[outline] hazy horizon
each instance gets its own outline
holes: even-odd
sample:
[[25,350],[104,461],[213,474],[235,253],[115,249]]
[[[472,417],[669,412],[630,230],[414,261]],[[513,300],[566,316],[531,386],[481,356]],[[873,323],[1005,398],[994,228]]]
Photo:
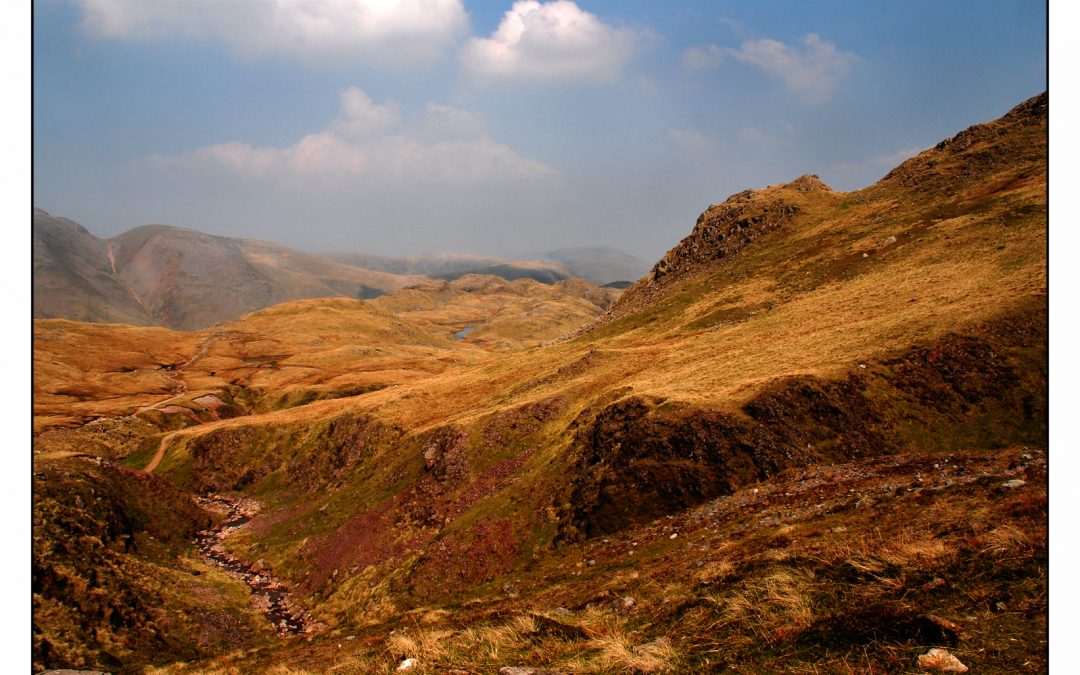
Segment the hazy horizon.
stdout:
[[652,263],[690,231],[699,212],[732,194],[814,173],[838,190],[869,186],[902,160],[969,125],[998,117],[1019,102],[1046,89],[1046,6],[1027,2],[913,3],[571,2],[420,0],[389,4],[354,2],[246,3],[40,0],[33,5],[34,206],[71,219],[103,238],[152,222],[225,236],[256,238],[311,252],[344,251],[389,255],[453,252],[508,256],[568,247],[607,245]]

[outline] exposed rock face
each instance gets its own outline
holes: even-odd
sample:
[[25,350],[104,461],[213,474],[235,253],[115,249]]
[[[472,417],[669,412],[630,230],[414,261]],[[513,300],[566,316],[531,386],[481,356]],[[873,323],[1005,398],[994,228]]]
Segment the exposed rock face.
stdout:
[[966,336],[950,335],[934,343],[882,361],[872,370],[861,369],[841,381],[797,376],[780,381],[746,403],[738,413],[705,409],[635,395],[597,410],[586,411],[576,420],[575,455],[566,493],[570,496],[559,504],[559,540],[571,542],[615,532],[732,492],[792,467],[845,461],[904,450],[910,429],[897,420],[917,420],[946,447],[965,445],[963,427],[972,416],[984,414],[1001,422],[1000,433],[1013,439],[1044,434],[1034,402],[1046,380],[1023,376],[1031,370],[1013,359],[1041,341],[1045,324],[1045,310],[1036,308],[991,322]]
[[[623,316],[660,298],[673,283],[703,270],[708,266],[731,258],[761,237],[780,228],[800,211],[798,206],[769,191],[746,190],[731,196],[721,204],[711,206],[699,216],[692,232],[655,264],[649,273],[626,291],[603,318],[601,322]],[[801,191],[832,190],[816,176],[806,175],[782,187]]]
[[466,450],[467,436],[461,431],[451,427],[447,427],[436,430],[424,445],[422,451],[425,463],[425,468],[437,480],[441,481],[449,479],[457,480],[463,477],[467,470],[467,463]]
[[971,179],[987,173],[1004,164],[1017,161],[1017,148],[1038,154],[1045,151],[1038,143],[1025,143],[1023,131],[1046,134],[1048,96],[1045,92],[1016,106],[1000,119],[986,123],[973,125],[892,169],[878,184],[896,183],[905,187],[928,187],[937,184],[954,183],[959,179]]
[[712,206],[700,215],[691,234],[670,251],[652,268],[650,277],[653,282],[669,276],[681,276],[708,262],[734,255],[760,236],[779,228],[786,219],[798,210],[797,206],[787,204],[782,200],[773,200],[762,203],[754,202],[754,191],[750,190],[732,196],[720,205]]

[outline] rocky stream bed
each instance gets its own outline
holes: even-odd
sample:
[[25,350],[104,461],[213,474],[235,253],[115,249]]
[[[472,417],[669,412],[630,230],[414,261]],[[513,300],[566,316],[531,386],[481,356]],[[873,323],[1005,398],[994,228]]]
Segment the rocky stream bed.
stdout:
[[256,609],[265,615],[280,635],[295,635],[314,632],[323,626],[289,598],[288,587],[268,573],[261,565],[244,562],[226,551],[223,543],[229,536],[245,526],[260,509],[260,504],[254,499],[213,495],[206,497],[197,497],[196,501],[204,508],[223,515],[224,519],[217,527],[199,532],[195,542],[202,556],[212,564],[241,580],[251,588]]

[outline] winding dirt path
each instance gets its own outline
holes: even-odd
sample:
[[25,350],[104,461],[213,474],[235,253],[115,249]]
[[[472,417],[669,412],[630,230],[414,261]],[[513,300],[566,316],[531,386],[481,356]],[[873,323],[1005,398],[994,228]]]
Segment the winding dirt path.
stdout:
[[188,360],[171,370],[160,369],[160,374],[167,382],[171,392],[169,396],[151,405],[138,408],[135,414],[159,408],[168,404],[181,397],[188,392],[188,386],[181,376],[184,370],[192,366],[206,356],[212,346],[227,337],[228,333],[224,331],[218,331],[204,338]]
[[169,433],[162,437],[157,451],[151,461],[141,470],[145,473],[152,473],[163,459],[168,441],[179,432],[175,431]]

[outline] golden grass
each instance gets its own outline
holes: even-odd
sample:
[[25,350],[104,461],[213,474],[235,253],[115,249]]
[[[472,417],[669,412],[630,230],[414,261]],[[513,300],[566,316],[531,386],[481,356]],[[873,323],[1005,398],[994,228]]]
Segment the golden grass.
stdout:
[[1029,557],[1037,551],[1046,549],[1047,533],[1045,528],[1034,527],[1030,529],[1021,527],[1012,523],[1005,523],[993,529],[981,537],[981,550],[991,556],[1000,559],[1007,559],[1016,558],[1021,559]]
[[955,549],[942,540],[931,537],[924,533],[905,533],[889,541],[863,540],[861,545],[845,544],[844,549],[857,552],[845,561],[855,570],[877,576],[892,568],[914,568],[942,563],[952,558],[955,554]]
[[386,642],[387,648],[391,655],[398,659],[413,658],[422,662],[444,661],[451,653],[447,645],[447,639],[453,635],[452,631],[427,629],[416,627],[399,631],[388,637]]
[[615,633],[592,639],[588,646],[599,650],[600,654],[597,660],[602,672],[630,672],[630,673],[671,671],[678,660],[679,654],[668,638],[661,638],[642,644],[637,644],[625,634]]
[[[449,286],[411,291],[374,303],[335,300],[288,303],[196,335],[36,322],[35,339],[48,346],[40,361],[40,412],[55,419],[123,409],[172,395],[155,362],[183,363],[184,400],[228,386],[286,394],[365,383],[388,385],[379,391],[207,424],[174,434],[161,470],[183,476],[192,437],[227,428],[255,427],[260,443],[237,461],[257,461],[265,447],[312,436],[332,417],[349,411],[416,435],[438,426],[455,425],[476,439],[490,416],[525,404],[559,399],[563,406],[543,432],[541,447],[522,471],[520,495],[544,495],[575,430],[569,423],[581,412],[631,394],[734,411],[772,382],[798,373],[837,378],[871,362],[999,317],[1046,294],[1045,219],[1034,211],[1019,219],[1002,200],[956,217],[935,217],[930,206],[899,208],[898,196],[877,188],[859,193],[803,193],[776,187],[769,193],[802,206],[801,216],[716,268],[678,283],[658,302],[567,342],[498,354],[448,339],[445,333],[480,320],[515,346],[532,343],[542,323],[558,329],[585,320],[576,301],[541,308],[509,283],[490,294],[503,297],[504,315],[492,316],[493,300]],[[682,647],[601,606],[568,617],[545,617],[582,630],[581,639],[545,634],[541,619],[524,613],[502,622],[449,627],[440,609],[430,607],[406,617],[412,623],[390,635],[379,657],[344,654],[331,660],[338,673],[393,666],[393,659],[417,658],[423,670],[441,663],[544,663],[576,672],[674,672],[683,661]],[[708,629],[733,650],[786,643],[825,616],[814,593],[822,587],[811,572],[787,568],[795,553],[785,548],[754,552],[755,571],[737,583],[725,583],[746,561],[714,559],[686,574],[709,586],[705,601],[684,614],[696,621],[710,613]],[[854,570],[861,599],[903,591],[909,570],[931,570],[954,563],[961,545],[913,525],[887,537],[826,536],[802,555],[827,569]],[[390,587],[372,584],[375,568],[340,579],[312,610],[343,625],[363,626],[398,612]],[[1045,546],[1045,534],[1003,523],[976,536],[981,554],[1000,560],[1028,557]],[[276,551],[263,553],[276,569],[306,569],[298,544],[315,525],[297,518],[297,528]],[[665,611],[697,599],[689,584],[666,580],[644,584]],[[406,467],[402,446],[374,448],[369,466]],[[366,489],[383,490],[398,476],[378,475],[338,492],[342,504]],[[1046,203],[1037,181],[1005,196],[1036,207]],[[402,585],[415,557],[377,573]],[[59,390],[73,382],[87,390],[87,401]],[[980,186],[967,186],[973,200]],[[457,304],[439,305],[456,294]]]
[[815,618],[809,592],[813,585],[813,575],[780,568],[759,579],[748,580],[738,586],[712,598],[720,609],[721,619],[712,629],[723,631],[738,630],[745,634],[745,639],[770,643],[782,640],[809,627]]

